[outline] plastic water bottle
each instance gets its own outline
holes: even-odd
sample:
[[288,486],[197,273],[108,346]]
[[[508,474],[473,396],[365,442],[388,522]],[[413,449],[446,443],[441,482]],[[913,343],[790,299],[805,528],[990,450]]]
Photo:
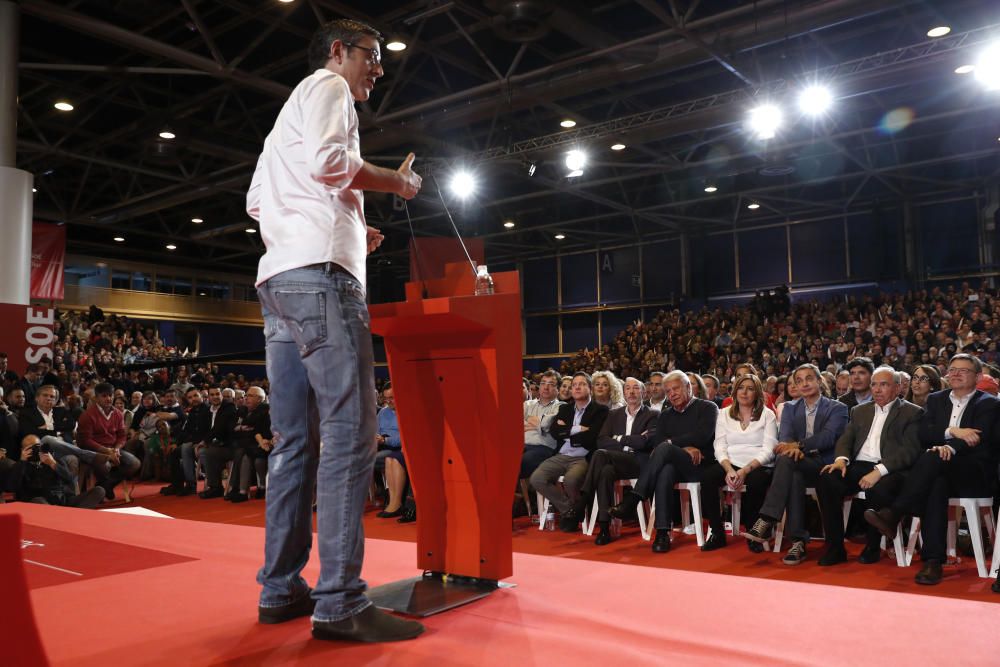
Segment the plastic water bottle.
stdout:
[[555,531],[555,512],[550,511],[546,514],[545,523],[545,530],[550,531]]
[[475,287],[475,295],[490,295],[494,294],[494,284],[486,265],[479,265],[477,268],[477,273]]

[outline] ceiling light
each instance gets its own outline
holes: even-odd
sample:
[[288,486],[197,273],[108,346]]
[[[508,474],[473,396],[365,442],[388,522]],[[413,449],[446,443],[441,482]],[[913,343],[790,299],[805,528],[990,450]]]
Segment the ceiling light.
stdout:
[[453,194],[459,198],[464,199],[474,194],[476,187],[475,178],[468,172],[460,171],[453,176],[450,183],[450,188]]
[[289,4],[292,2],[294,2],[294,0],[277,0],[281,3],[285,4]]
[[558,234],[557,234],[553,237],[557,240],[563,240],[565,239],[565,235],[560,233]]
[[396,39],[396,40],[389,41],[386,45],[386,49],[390,51],[397,52],[405,50],[408,46],[400,40]]
[[622,143],[616,143],[611,146],[611,150],[618,151],[624,150],[626,147],[626,145]]
[[718,188],[714,185],[707,185],[703,190],[707,193],[712,193],[716,192]]
[[931,29],[927,32],[927,36],[932,38],[939,37],[949,34],[951,32],[951,28],[948,26],[939,26]]
[[515,227],[515,223],[511,220],[508,220],[503,223],[504,228],[511,229]]
[[113,241],[118,242],[123,242],[125,241],[124,237],[118,236],[117,236],[113,238]]
[[1000,41],[991,44],[981,53],[980,58],[975,67],[975,78],[989,90],[1000,90]]
[[176,138],[176,134],[168,128],[164,128],[163,130],[159,132],[158,136],[163,139],[167,140],[171,140]]
[[171,251],[176,250],[177,246],[173,244],[168,244],[164,247],[166,247],[166,249]]
[[34,188],[33,186],[32,191],[33,193],[37,193],[38,192],[37,188]]
[[798,99],[800,110],[807,115],[816,116],[823,114],[829,109],[833,102],[833,96],[829,89],[822,86],[814,85],[803,90]]
[[781,111],[778,107],[771,104],[764,104],[751,110],[748,121],[748,124],[752,132],[760,139],[765,140],[773,138],[782,121],[782,115]]
[[203,223],[203,219],[196,217],[191,219],[191,222],[195,224],[199,224]]
[[245,228],[245,232],[249,234],[253,234],[258,233],[256,229],[252,227]]
[[[208,295],[204,292],[199,292],[199,296],[206,296]],[[282,2],[287,1],[285,0],[281,0]]]
[[747,208],[751,210],[756,210],[760,208],[760,204],[756,202],[752,202],[748,204]]
[[74,106],[70,103],[65,101],[59,101],[54,104],[54,106],[57,110],[64,111],[70,111],[74,110]]
[[565,161],[566,168],[572,171],[582,171],[587,161],[586,155],[583,151],[577,150],[571,150],[566,154]]
[[571,128],[576,126],[576,121],[569,119],[565,119],[560,122],[560,126],[564,128]]
[[973,72],[976,68],[972,65],[965,64],[967,65],[962,65],[956,68],[954,71],[957,74],[964,75]]

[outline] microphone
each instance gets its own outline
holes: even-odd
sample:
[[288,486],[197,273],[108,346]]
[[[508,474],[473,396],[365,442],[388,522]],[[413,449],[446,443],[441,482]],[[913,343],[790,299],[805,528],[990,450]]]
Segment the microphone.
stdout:
[[471,256],[465,244],[460,235],[459,231],[444,197],[442,190],[433,170],[430,175],[435,185],[440,200],[444,208],[445,212],[457,239],[467,258],[472,269],[473,276],[478,278],[478,269],[477,265]]

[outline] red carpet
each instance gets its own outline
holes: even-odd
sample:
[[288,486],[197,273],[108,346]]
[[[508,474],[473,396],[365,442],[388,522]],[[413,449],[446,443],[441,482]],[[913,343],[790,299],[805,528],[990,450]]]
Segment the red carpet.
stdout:
[[[658,665],[681,659],[693,664],[859,664],[869,655],[907,664],[988,664],[992,659],[996,608],[989,597],[969,591],[978,601],[698,572],[526,554],[515,555],[515,589],[499,591],[487,599],[426,620],[429,632],[416,641],[380,646],[360,646],[312,641],[306,619],[279,626],[258,626],[254,620],[258,589],[253,580],[262,551],[262,529],[19,504],[0,506],[0,513],[22,512],[25,539],[44,543],[31,559],[46,564],[50,549],[74,549],[73,565],[83,576],[61,584],[36,587],[32,594],[43,642],[54,665],[177,665],[386,664],[421,665],[538,664],[605,665],[612,661],[634,665]],[[368,539],[365,575],[373,585],[415,575],[412,546],[405,542]],[[128,544],[130,568],[111,574],[89,576],[106,562],[106,542]],[[597,550],[577,538],[538,534],[540,538],[583,552]],[[627,538],[610,548],[638,555],[649,549]],[[662,558],[675,567],[684,562],[687,544]],[[724,569],[730,555],[702,559],[708,569]],[[933,618],[948,624],[946,633],[930,631]],[[957,578],[968,585],[973,581],[964,570]],[[732,560],[749,555],[732,547]],[[850,578],[851,565],[835,578]],[[307,577],[315,578],[315,564],[307,568]],[[761,569],[781,573],[787,571],[769,565]],[[211,501],[178,499],[204,505]]]

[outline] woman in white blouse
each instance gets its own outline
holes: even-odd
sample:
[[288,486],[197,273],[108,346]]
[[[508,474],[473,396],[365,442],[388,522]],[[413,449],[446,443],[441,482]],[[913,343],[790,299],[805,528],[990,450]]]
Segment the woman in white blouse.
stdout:
[[[717,420],[714,448],[716,462],[703,473],[701,489],[702,510],[711,527],[711,536],[702,547],[703,552],[726,546],[726,538],[721,516],[719,490],[727,487],[735,491],[743,491],[741,512],[744,524],[751,527],[756,519],[769,485],[777,437],[777,423],[775,413],[765,407],[764,387],[756,375],[743,375],[736,380],[734,387],[735,401],[727,408],[720,410]],[[748,549],[756,552],[762,550],[762,545],[748,541]]]

